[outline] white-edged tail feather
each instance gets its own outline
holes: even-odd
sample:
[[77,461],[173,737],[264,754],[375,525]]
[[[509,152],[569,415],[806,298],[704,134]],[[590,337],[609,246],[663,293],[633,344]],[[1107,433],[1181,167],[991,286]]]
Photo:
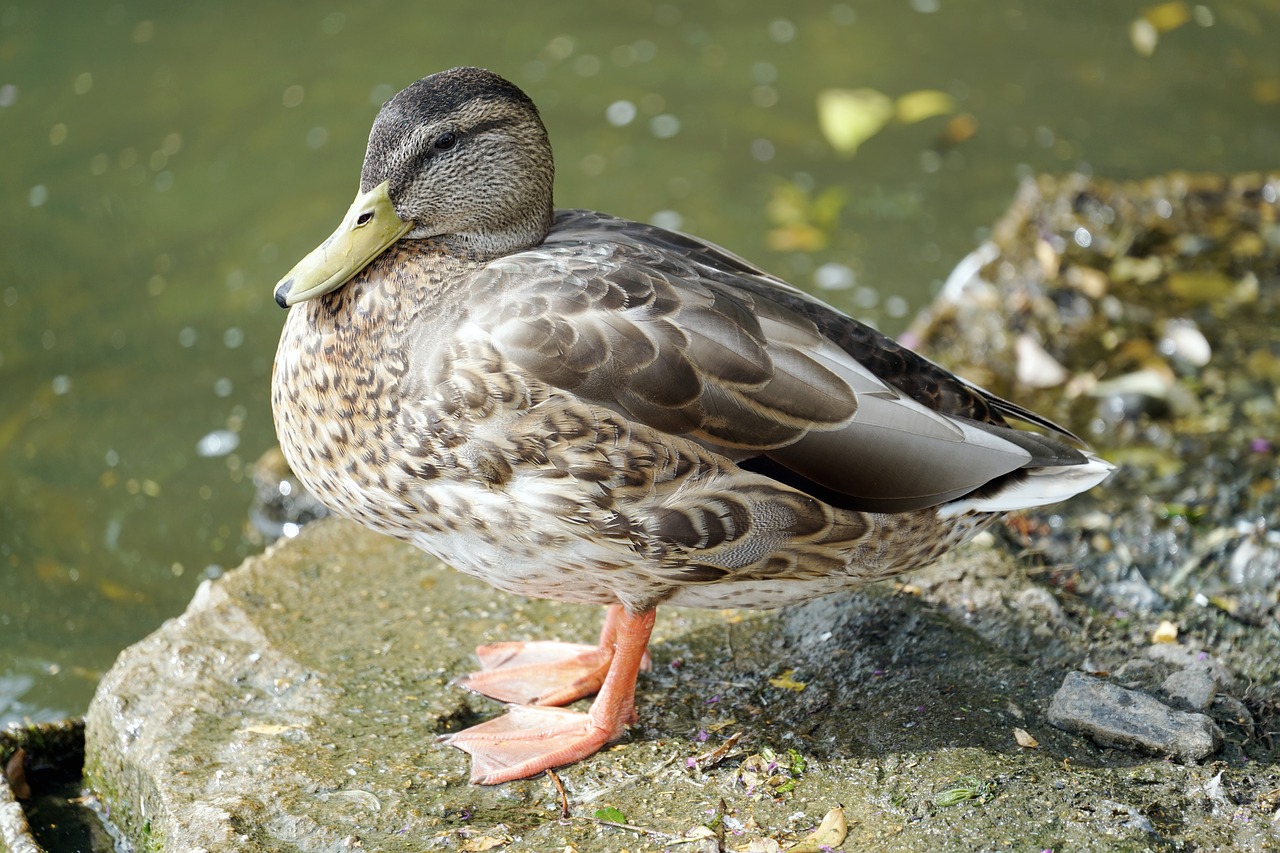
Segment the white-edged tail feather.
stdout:
[[992,494],[965,497],[941,505],[938,509],[939,518],[952,518],[971,511],[984,512],[1007,512],[1060,502],[1088,490],[1106,479],[1114,468],[1112,464],[1092,454],[1085,454],[1088,460],[1085,464],[1046,467],[1029,470],[1025,477],[1013,481],[1006,487]]

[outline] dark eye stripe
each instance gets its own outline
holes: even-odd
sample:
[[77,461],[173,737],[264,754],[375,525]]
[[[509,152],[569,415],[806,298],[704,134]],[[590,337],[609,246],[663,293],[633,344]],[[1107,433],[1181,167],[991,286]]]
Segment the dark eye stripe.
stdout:
[[478,123],[467,130],[467,136],[475,136],[512,123],[510,119],[504,117],[491,119]]

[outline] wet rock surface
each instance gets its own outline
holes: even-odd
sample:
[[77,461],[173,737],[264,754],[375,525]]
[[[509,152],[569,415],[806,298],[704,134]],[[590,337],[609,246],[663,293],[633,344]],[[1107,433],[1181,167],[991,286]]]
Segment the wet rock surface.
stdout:
[[[621,744],[548,777],[491,788],[468,786],[466,757],[432,739],[500,713],[499,705],[448,685],[472,666],[471,646],[500,639],[593,639],[600,616],[593,609],[522,600],[468,580],[414,550],[337,521],[324,521],[204,589],[187,613],[126,653],[104,681],[88,717],[88,777],[113,818],[143,850],[781,850],[800,841],[840,804],[847,827],[846,849],[1262,849],[1280,844],[1280,690],[1276,478],[1280,239],[1275,177],[1171,177],[1136,184],[1047,177],[1027,184],[1010,212],[913,334],[931,357],[1074,428],[1122,468],[1090,496],[1009,523],[921,573],[774,614],[663,610],[654,634],[652,670],[640,679],[639,722]],[[1164,741],[1132,734],[1174,721]],[[1123,711],[1127,725],[1083,725]]]
[[1215,684],[1211,676],[1206,671],[1180,670],[1173,673],[1162,682],[1160,690],[1176,705],[1181,705],[1194,710],[1203,710],[1209,706],[1215,694]]
[[1199,762],[1215,753],[1222,744],[1222,733],[1209,717],[1202,714],[1175,711],[1149,695],[1076,672],[1068,674],[1062,685],[1054,695],[1048,714],[1048,721],[1059,728],[1087,736],[1102,746],[1135,747],[1164,756],[1172,756],[1185,763]]

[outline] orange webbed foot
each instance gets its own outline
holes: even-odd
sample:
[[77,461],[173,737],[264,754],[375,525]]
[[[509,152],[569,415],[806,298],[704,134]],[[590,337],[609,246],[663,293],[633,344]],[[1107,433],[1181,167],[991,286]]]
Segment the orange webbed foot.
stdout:
[[530,705],[560,706],[596,693],[601,687],[613,657],[613,648],[546,641],[529,642],[504,642],[478,647],[476,651],[482,670],[470,674],[457,683],[462,687],[503,702]]
[[[619,621],[624,612],[620,604],[609,608],[597,646],[549,641],[503,642],[477,647],[476,653],[482,668],[457,681],[462,687],[503,702],[532,705],[563,706],[599,691],[609,670],[614,654]],[[641,669],[648,669],[649,661],[647,651],[641,662]]]
[[[480,676],[482,683],[489,672],[507,673],[495,679],[497,692],[539,693],[539,704],[512,704],[503,716],[439,739],[472,755],[472,783],[495,784],[525,778],[588,757],[622,736],[635,717],[634,696],[637,677],[647,658],[647,646],[656,613],[651,610],[632,615],[617,605],[609,610],[600,648],[538,643],[495,644],[494,658],[500,661],[496,669],[483,671],[468,678],[464,685]],[[598,694],[586,714],[550,707],[547,699],[579,692],[599,671]],[[526,689],[519,684],[520,675],[532,672],[541,677],[549,666],[552,673],[575,673],[572,684],[548,695],[541,684]],[[533,660],[507,666],[507,662],[526,656]],[[565,646],[570,646],[569,665],[565,666]],[[471,687],[491,696],[487,689]],[[549,651],[552,661],[542,660]]]
[[626,723],[622,721],[607,721],[602,725],[593,720],[591,714],[570,711],[560,708],[530,705],[510,705],[505,715],[439,739],[472,755],[470,782],[491,785],[530,777],[549,769],[574,762],[593,754],[625,732]]

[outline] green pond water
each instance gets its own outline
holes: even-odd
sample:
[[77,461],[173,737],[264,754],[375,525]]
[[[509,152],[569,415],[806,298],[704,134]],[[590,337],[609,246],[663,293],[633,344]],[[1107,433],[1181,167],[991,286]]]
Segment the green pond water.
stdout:
[[[334,227],[354,193],[368,127],[380,102],[420,76],[458,64],[487,65],[523,86],[542,108],[558,157],[557,202],[665,223],[719,242],[891,332],[899,331],[1007,205],[1021,175],[1083,168],[1108,177],[1139,177],[1175,169],[1237,171],[1280,166],[1280,1],[1244,0],[1208,4],[951,0],[784,4],[756,2],[583,4],[397,3],[368,0],[282,6],[248,2],[0,3],[0,558],[0,721],[56,718],[84,711],[98,677],[120,650],[182,610],[196,586],[257,550],[247,528],[252,463],[275,442],[268,402],[269,373],[283,315],[270,298],[276,280]],[[889,99],[927,89],[944,113],[913,122],[891,121],[851,156],[838,154],[819,128],[817,96],[829,88],[877,90]]]

